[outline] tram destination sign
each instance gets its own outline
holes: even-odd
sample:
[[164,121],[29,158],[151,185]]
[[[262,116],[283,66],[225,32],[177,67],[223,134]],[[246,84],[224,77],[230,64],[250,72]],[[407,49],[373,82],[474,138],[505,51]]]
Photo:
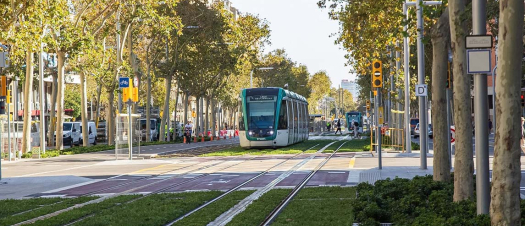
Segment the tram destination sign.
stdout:
[[249,96],[249,99],[247,99],[251,102],[262,101],[273,101],[275,100],[275,96],[262,95],[259,95],[255,96]]

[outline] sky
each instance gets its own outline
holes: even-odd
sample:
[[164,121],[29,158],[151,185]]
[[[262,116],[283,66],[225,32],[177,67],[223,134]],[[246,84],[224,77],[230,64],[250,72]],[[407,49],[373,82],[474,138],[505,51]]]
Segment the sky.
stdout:
[[338,87],[343,79],[355,80],[355,75],[348,73],[352,69],[344,65],[347,61],[344,56],[346,51],[342,49],[340,45],[334,44],[336,37],[330,37],[331,34],[338,32],[339,28],[338,21],[330,20],[328,16],[328,10],[324,9],[320,9],[317,5],[317,0],[231,0],[232,6],[240,10],[242,14],[248,13],[253,14],[265,19],[269,22],[271,33],[270,40],[272,44],[265,47],[265,52],[269,52],[277,49],[285,49],[288,55],[293,61],[307,66],[310,73],[313,74],[321,70],[325,70],[330,77],[332,82],[332,87]]

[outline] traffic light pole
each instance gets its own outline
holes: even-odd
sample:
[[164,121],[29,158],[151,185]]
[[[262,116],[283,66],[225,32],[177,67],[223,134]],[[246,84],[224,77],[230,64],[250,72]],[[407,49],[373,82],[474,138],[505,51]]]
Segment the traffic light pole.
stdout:
[[[382,170],[382,163],[381,136],[381,130],[379,122],[379,117],[375,117],[376,127],[376,152],[378,155],[378,169]],[[382,88],[377,88],[377,94],[375,98],[376,98],[374,106],[374,109],[376,113],[376,115],[379,115],[379,106],[381,102],[381,94],[380,89]]]

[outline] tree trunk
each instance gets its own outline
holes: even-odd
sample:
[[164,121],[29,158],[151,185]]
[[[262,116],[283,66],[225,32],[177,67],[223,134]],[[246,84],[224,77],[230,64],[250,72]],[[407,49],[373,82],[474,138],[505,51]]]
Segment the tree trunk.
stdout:
[[205,135],[208,136],[208,132],[210,123],[209,119],[210,119],[209,115],[210,99],[211,98],[207,97],[205,98],[206,102],[206,110],[205,117],[206,115],[205,120]]
[[[176,98],[174,110],[174,115],[173,122],[177,122],[177,112],[179,96],[180,89],[180,85],[177,85]],[[173,129],[173,135],[172,140],[175,141],[178,135],[176,130],[178,129],[178,125],[176,123],[175,126]],[[179,121],[178,123],[180,123]]]
[[212,95],[211,97],[212,115],[212,126],[211,124],[212,132],[212,136],[215,137],[216,135],[217,116],[217,112],[216,110],[217,108],[215,99],[214,99]]
[[524,11],[524,4],[523,0],[500,1],[499,32],[499,46],[497,76],[496,85],[496,125],[495,146],[494,155],[490,213],[492,225],[521,225],[520,218],[520,198],[521,162],[520,164],[521,152],[520,141],[521,125],[520,118],[521,114],[520,99],[520,93],[522,74],[523,35]]
[[108,89],[108,111],[106,121],[106,131],[107,141],[108,145],[114,145],[115,139],[115,117],[114,112],[115,114],[115,108],[114,104],[115,96],[114,90],[110,89]]
[[82,128],[82,134],[83,146],[89,146],[89,130],[88,126],[87,109],[87,99],[86,76],[83,70],[81,71],[80,72],[81,92],[81,108]]
[[64,109],[64,90],[65,86],[64,82],[65,64],[65,52],[60,52],[60,50],[57,54],[58,60],[58,65],[57,94],[57,110],[56,133],[56,138],[55,142],[57,150],[63,150],[63,131]]
[[100,106],[101,102],[100,98],[102,89],[102,83],[100,80],[98,85],[97,83],[97,90],[96,107],[97,107],[95,120],[96,120],[97,124],[97,128],[98,130],[98,125],[100,114]]
[[169,104],[170,96],[171,84],[172,76],[167,76],[169,77],[165,78],[165,86],[166,90],[165,99],[164,105],[162,118],[161,120],[160,129],[159,140],[161,141],[165,141],[165,131],[166,124],[168,120],[169,116]]
[[186,91],[184,98],[184,122],[182,123],[187,124],[188,122],[188,109],[189,95]]
[[56,128],[56,121],[53,120],[56,116],[56,111],[57,91],[58,82],[57,79],[57,75],[53,75],[52,78],[53,78],[52,91],[52,99],[50,105],[50,121],[48,131],[48,146],[52,147],[53,145],[54,147],[54,136]]
[[200,119],[201,118],[200,105],[201,97],[196,97],[195,107],[196,111],[195,124],[195,136],[198,136],[201,130]]
[[31,116],[31,99],[33,88],[33,54],[31,51],[27,51],[26,56],[26,74],[24,90],[24,102],[23,121],[23,125],[22,148],[22,152],[27,153],[31,151],[31,125],[32,121]]
[[199,132],[204,134],[205,133],[203,112],[204,112],[204,108],[203,107],[204,103],[204,99],[205,98],[201,97],[199,99],[199,125],[200,127]]
[[146,110],[146,141],[151,141],[150,136],[151,138],[151,131],[150,133],[151,127],[150,123],[151,117],[151,92],[152,86],[151,81],[151,73],[150,75],[151,70],[150,66],[148,63],[147,74],[147,91]]
[[446,91],[445,86],[447,77],[448,51],[442,51],[448,49],[449,37],[450,32],[448,7],[443,13],[437,22],[432,28],[431,35],[433,51],[432,74],[432,111],[433,133],[434,147],[433,170],[433,179],[436,181],[450,181],[450,164],[448,152],[448,143],[449,129],[447,128]]
[[451,47],[454,61],[453,68],[454,79],[453,88],[454,109],[456,126],[456,133],[454,181],[454,201],[457,202],[471,198],[473,195],[473,167],[472,126],[471,113],[472,111],[470,89],[471,91],[471,76],[466,74],[466,60],[465,37],[468,33],[466,27],[466,19],[461,17],[465,12],[465,0],[456,0],[449,3],[451,39]]

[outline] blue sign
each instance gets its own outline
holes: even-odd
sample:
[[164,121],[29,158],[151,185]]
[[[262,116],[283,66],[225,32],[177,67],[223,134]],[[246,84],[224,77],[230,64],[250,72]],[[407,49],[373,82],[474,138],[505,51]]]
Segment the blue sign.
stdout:
[[129,81],[130,83],[129,77],[119,77],[119,88],[129,88]]

